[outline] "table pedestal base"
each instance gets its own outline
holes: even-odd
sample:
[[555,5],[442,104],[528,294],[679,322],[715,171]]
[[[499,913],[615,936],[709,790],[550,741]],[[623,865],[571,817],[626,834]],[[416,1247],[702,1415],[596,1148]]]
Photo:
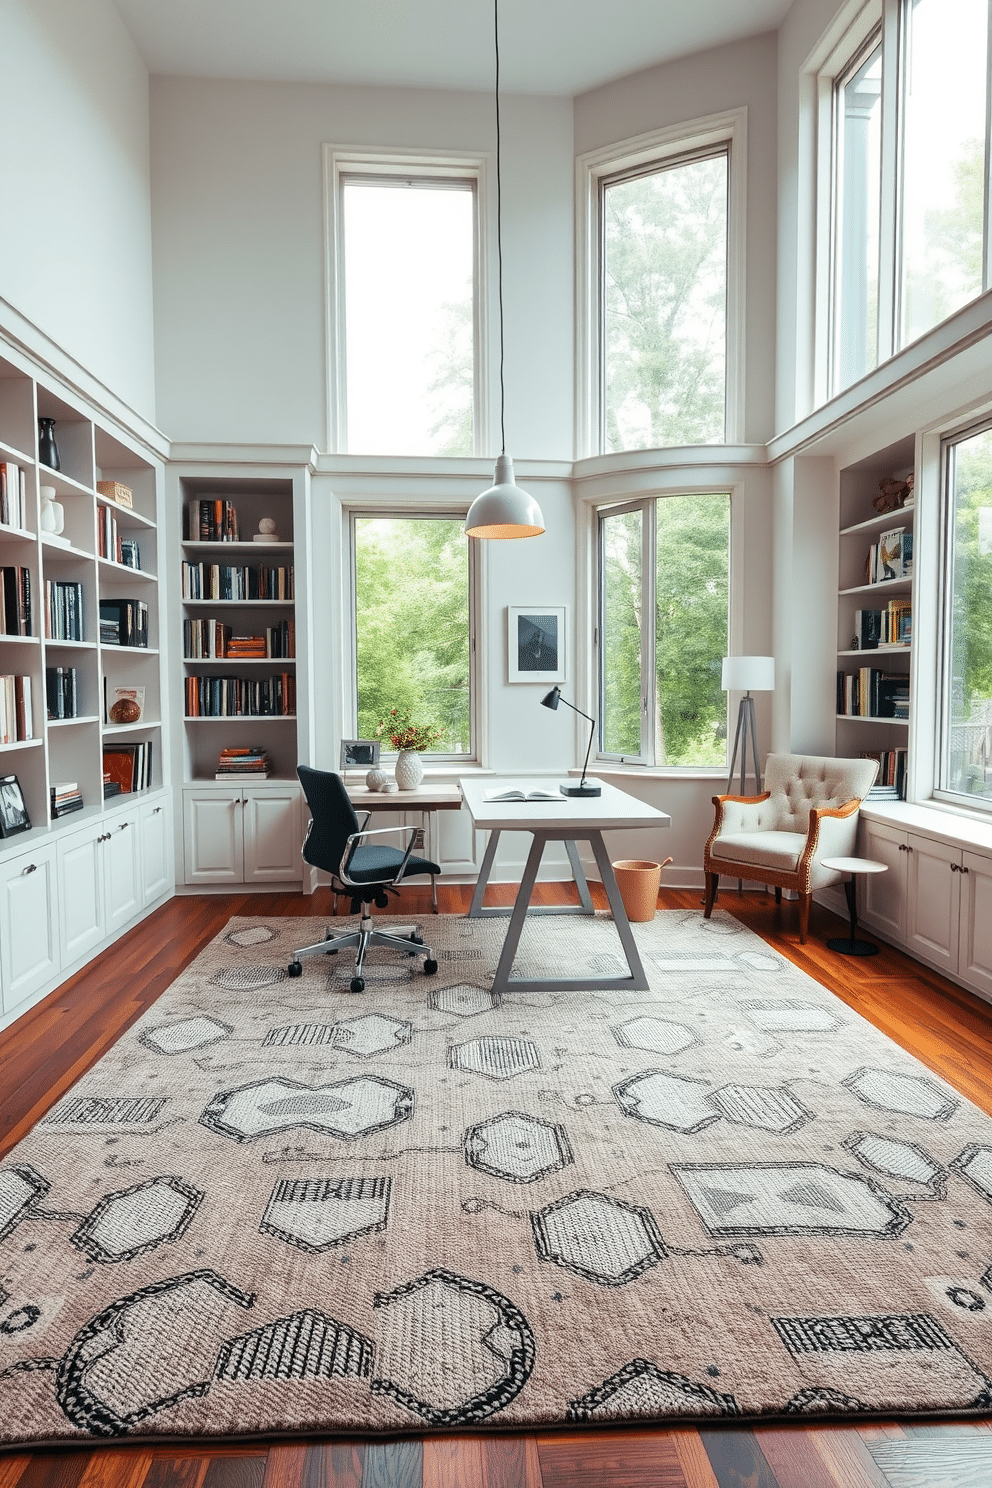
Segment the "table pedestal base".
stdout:
[[857,922],[857,904],[856,879],[853,873],[851,877],[845,881],[844,886],[850,917],[850,935],[846,938],[836,938],[828,940],[827,947],[836,952],[857,957],[868,957],[879,953],[879,948],[876,944],[856,938]]

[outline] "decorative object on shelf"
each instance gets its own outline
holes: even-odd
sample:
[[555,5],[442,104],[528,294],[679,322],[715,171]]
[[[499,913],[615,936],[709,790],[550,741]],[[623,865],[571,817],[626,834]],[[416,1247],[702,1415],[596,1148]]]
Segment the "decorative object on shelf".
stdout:
[[379,763],[381,743],[378,739],[370,740],[347,739],[341,741],[340,768],[342,773],[349,769],[361,768],[366,770],[377,767]]
[[55,420],[50,417],[39,417],[38,422],[39,429],[38,436],[38,458],[40,463],[56,471],[62,469],[57,445],[54,434]]
[[566,679],[565,638],[566,607],[508,606],[507,613],[508,682],[561,683]]
[[396,780],[387,778],[381,787],[382,793],[386,794],[398,792],[399,788]]
[[499,369],[501,452],[496,462],[494,484],[475,499],[469,508],[465,526],[466,534],[477,538],[506,539],[530,537],[542,534],[545,530],[544,520],[537,502],[515,484],[512,459],[505,452],[504,344],[502,278],[501,211],[501,169],[499,83],[499,43],[498,0],[494,0],[494,41],[495,45],[496,203],[497,279],[499,315]]
[[595,720],[562,697],[560,689],[557,685],[541,701],[542,705],[552,710],[556,710],[561,702],[591,723],[590,733],[580,782],[576,785],[561,785],[559,789],[561,794],[568,797],[598,797],[602,793],[600,784],[589,784],[586,779],[586,772],[595,729]]
[[115,725],[128,725],[140,722],[144,716],[145,696],[145,686],[114,686],[107,689],[106,721]]
[[65,517],[63,505],[55,499],[57,494],[55,486],[41,485],[40,490],[41,501],[40,518],[40,527],[42,532],[57,536],[63,532]]
[[5,838],[30,829],[31,824],[17,776],[13,774],[0,778],[0,837]]
[[775,685],[773,657],[732,656],[723,658],[721,687],[725,692],[744,691],[739,706],[736,733],[727,784],[727,794],[732,792],[734,773],[740,749],[740,795],[745,794],[745,783],[747,768],[747,741],[750,734],[753,755],[752,766],[757,792],[761,790],[761,774],[760,759],[757,747],[753,691],[772,691]]
[[269,517],[262,517],[259,522],[257,534],[253,534],[253,542],[275,543],[279,541],[276,521]]
[[99,494],[113,501],[117,504],[129,508],[133,508],[133,494],[131,488],[117,481],[98,481],[96,487]]
[[366,788],[372,792],[378,792],[384,790],[387,782],[387,777],[384,771],[378,768],[370,769],[365,778]]
[[884,478],[880,481],[878,494],[873,501],[873,506],[878,513],[883,514],[901,509],[912,500],[916,473],[912,471],[905,477]]

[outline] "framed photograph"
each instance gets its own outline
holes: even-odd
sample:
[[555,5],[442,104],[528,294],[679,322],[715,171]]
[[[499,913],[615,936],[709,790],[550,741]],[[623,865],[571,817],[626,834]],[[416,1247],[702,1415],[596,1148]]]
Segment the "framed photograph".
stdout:
[[0,837],[5,838],[30,829],[31,825],[18,779],[15,774],[0,778]]
[[510,606],[507,611],[508,621],[508,682],[559,683],[566,681],[565,633],[566,607],[521,607]]
[[379,766],[381,740],[342,740],[340,766],[342,772],[349,769],[366,770]]

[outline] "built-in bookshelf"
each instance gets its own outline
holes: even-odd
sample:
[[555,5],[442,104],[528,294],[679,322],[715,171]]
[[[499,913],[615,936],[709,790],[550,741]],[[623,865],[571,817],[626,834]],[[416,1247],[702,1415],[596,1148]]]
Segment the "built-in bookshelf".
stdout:
[[[0,775],[15,776],[34,837],[63,832],[111,808],[104,795],[104,751],[124,735],[142,750],[148,786],[163,784],[162,724],[159,658],[158,516],[163,464],[109,419],[105,425],[67,390],[12,352],[0,358],[0,676],[14,679],[4,690],[0,738]],[[140,646],[111,646],[100,641],[100,607],[128,597],[146,606],[147,634]],[[107,688],[134,686],[141,708],[126,727],[113,724],[104,711]],[[59,468],[49,464],[39,438],[39,420],[52,420]],[[72,783],[75,810],[52,816],[53,789]],[[24,832],[0,837],[0,855],[25,846]],[[109,549],[100,535],[114,533]]]
[[914,440],[911,436],[841,470],[840,477],[836,729],[836,751],[839,756],[873,755],[879,758],[880,774],[874,794],[896,796],[904,792],[911,700],[910,687],[912,644],[915,497],[913,468]]

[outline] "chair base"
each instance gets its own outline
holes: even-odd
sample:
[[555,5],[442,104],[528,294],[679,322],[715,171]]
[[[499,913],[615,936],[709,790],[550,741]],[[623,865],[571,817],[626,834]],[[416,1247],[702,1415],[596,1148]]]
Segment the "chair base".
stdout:
[[389,931],[376,929],[367,905],[363,905],[362,917],[359,929],[336,936],[328,932],[323,941],[295,950],[286,971],[289,978],[302,976],[301,958],[319,954],[335,954],[343,950],[357,948],[354,971],[349,988],[354,994],[364,990],[363,968],[367,952],[373,945],[381,945],[410,956],[423,956],[425,975],[434,975],[438,968],[433,949],[424,945],[417,926],[394,927]]

